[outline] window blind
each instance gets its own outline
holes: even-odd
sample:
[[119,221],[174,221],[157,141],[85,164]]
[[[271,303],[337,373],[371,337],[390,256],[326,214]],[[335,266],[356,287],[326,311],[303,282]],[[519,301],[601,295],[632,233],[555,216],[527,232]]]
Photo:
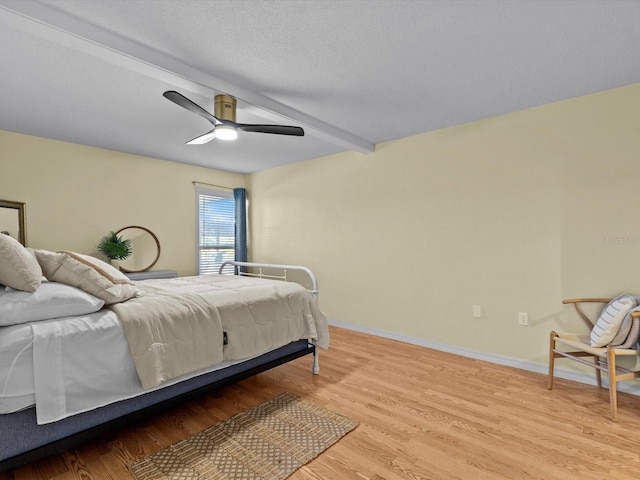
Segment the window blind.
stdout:
[[[196,187],[198,226],[197,237],[198,241],[197,250],[198,274],[218,273],[220,265],[226,261],[233,261],[235,256],[235,203],[232,191],[213,190]],[[233,274],[233,266],[225,267],[224,273]]]

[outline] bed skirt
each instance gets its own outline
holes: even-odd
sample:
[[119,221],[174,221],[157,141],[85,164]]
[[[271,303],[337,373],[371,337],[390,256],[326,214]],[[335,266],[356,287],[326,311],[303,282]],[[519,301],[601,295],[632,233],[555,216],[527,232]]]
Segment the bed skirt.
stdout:
[[305,355],[314,353],[315,347],[306,340],[299,340],[255,358],[172,385],[137,397],[107,405],[91,411],[72,416],[54,423],[40,425],[36,424],[35,407],[11,414],[0,415],[0,471],[6,471],[73,447],[108,431],[127,426],[136,421],[154,414],[203,393],[220,388]]

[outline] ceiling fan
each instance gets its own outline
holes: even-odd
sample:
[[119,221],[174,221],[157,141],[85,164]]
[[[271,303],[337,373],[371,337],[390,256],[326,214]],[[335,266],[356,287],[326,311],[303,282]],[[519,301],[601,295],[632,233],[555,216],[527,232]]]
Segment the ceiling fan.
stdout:
[[252,132],[283,135],[304,136],[304,131],[301,127],[280,125],[244,124],[236,122],[236,99],[228,95],[220,94],[215,96],[215,115],[213,115],[195,103],[176,91],[165,91],[163,96],[174,103],[208,120],[215,127],[206,133],[190,140],[185,144],[204,144],[216,138],[223,140],[235,140],[237,137],[237,129]]

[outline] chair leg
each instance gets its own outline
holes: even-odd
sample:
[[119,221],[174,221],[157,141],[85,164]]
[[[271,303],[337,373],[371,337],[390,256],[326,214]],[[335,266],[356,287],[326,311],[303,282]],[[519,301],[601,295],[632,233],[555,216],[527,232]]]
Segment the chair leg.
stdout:
[[607,353],[608,357],[608,369],[609,381],[610,405],[611,417],[612,421],[617,422],[617,389],[616,368],[616,364],[615,353],[612,348],[609,348]]
[[554,352],[556,345],[555,338],[557,337],[557,333],[555,331],[551,331],[550,336],[549,359],[548,387],[550,391],[553,387],[554,369],[555,357],[555,352]]
[[602,382],[601,371],[598,367],[600,362],[600,357],[596,356],[594,356],[594,363],[596,366],[595,370],[597,386],[602,389]]

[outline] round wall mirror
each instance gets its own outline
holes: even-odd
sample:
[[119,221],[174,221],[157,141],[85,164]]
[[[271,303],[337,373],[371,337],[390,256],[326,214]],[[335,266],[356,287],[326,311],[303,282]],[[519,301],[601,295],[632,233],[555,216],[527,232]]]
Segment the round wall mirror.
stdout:
[[119,229],[115,234],[131,241],[131,248],[132,252],[130,256],[120,262],[120,270],[127,273],[142,272],[148,270],[155,265],[160,255],[161,250],[159,241],[155,234],[145,227],[137,226],[130,226]]

